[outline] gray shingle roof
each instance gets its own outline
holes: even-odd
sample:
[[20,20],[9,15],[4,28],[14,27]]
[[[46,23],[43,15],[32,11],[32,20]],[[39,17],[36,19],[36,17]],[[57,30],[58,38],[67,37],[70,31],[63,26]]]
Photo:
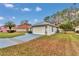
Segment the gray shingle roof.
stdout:
[[49,25],[53,26],[55,25],[49,22],[38,22],[35,24],[31,26],[38,26]]

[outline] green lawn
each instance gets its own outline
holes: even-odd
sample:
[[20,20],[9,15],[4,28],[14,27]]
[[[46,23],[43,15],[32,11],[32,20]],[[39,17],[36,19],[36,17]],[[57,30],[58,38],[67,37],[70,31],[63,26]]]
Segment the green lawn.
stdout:
[[10,38],[22,35],[26,34],[23,32],[16,32],[12,33],[4,32],[0,32],[0,38]]
[[21,44],[9,47],[0,49],[0,55],[13,56],[19,56],[17,55],[22,56],[30,56],[28,55],[33,56],[38,56],[36,55],[41,56],[46,56],[47,54],[47,56],[51,55],[55,56],[53,55],[61,56],[66,55],[64,56],[69,55],[67,56],[72,55],[78,55],[79,57],[79,35],[75,35],[77,34],[73,32],[69,32],[65,34],[63,33],[58,33],[54,35],[48,36],[44,36],[31,41],[23,43],[24,44]]

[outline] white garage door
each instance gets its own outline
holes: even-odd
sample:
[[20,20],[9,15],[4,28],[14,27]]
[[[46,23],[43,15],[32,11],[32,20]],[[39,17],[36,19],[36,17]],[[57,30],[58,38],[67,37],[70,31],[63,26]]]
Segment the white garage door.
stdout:
[[45,27],[43,26],[41,27],[33,27],[32,30],[33,34],[40,34],[45,35]]

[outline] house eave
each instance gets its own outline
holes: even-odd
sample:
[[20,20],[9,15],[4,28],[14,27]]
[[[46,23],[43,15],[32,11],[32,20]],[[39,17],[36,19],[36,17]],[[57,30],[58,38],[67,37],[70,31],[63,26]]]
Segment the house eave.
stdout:
[[40,25],[42,24],[38,25],[34,25],[31,27],[35,27],[44,26],[53,26],[54,28],[54,25],[50,24]]

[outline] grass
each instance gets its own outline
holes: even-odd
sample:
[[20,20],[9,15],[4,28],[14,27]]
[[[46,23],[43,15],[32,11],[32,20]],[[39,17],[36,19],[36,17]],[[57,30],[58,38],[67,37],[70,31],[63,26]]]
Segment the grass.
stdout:
[[0,55],[3,56],[50,56],[48,55],[52,56],[50,55],[57,56],[61,56],[66,55],[64,56],[68,55],[66,56],[73,55],[79,55],[79,36],[77,35],[75,35],[77,34],[73,32],[69,32],[65,34],[63,33],[58,33],[54,35],[48,36],[44,36],[31,41],[21,44],[9,47],[0,49]]
[[12,33],[4,32],[0,32],[0,38],[10,38],[22,35],[26,34],[23,32],[16,32]]

